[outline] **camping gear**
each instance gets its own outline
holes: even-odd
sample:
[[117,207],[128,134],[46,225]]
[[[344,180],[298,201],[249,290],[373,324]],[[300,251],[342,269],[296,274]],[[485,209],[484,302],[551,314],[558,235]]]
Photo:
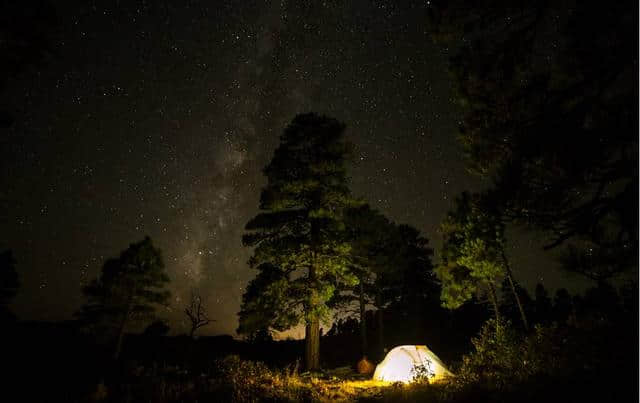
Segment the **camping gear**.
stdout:
[[454,376],[444,365],[440,359],[429,349],[424,345],[405,345],[393,348],[377,366],[373,378],[375,380],[394,382],[403,382],[407,383],[420,379],[427,379],[430,381],[437,381],[449,376]]

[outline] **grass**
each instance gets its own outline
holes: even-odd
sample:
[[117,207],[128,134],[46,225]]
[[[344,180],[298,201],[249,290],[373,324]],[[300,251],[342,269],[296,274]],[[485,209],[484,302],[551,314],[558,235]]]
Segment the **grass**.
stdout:
[[197,374],[175,368],[138,368],[110,387],[100,386],[99,391],[89,400],[106,402],[117,401],[152,401],[160,403],[195,401],[264,402],[391,402],[416,401],[419,395],[421,401],[435,401],[440,387],[436,384],[421,383],[407,384],[377,381],[356,373],[349,366],[315,373],[297,373],[297,365],[279,370],[271,369],[259,362],[243,361],[234,355],[215,362],[207,373]]

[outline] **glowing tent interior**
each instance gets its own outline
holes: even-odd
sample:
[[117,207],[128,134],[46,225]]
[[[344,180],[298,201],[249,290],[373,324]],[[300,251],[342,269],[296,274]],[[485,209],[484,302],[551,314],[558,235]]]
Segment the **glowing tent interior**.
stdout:
[[383,361],[377,365],[373,378],[375,380],[394,382],[412,382],[416,377],[427,376],[431,382],[433,380],[437,381],[452,374],[444,365],[440,359],[429,349],[424,345],[406,345],[396,347],[389,351]]

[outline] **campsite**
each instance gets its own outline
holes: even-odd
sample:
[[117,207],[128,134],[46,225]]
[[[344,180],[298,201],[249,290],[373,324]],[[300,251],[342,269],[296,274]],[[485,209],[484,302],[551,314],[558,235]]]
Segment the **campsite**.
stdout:
[[142,403],[231,402],[625,403],[639,401],[639,237],[639,1],[377,0],[0,0],[0,324],[1,402]]

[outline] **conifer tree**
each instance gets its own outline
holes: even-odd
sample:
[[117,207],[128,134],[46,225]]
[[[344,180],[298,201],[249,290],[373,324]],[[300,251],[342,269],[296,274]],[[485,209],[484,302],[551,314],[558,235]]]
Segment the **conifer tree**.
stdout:
[[251,281],[244,295],[240,316],[239,332],[248,334],[267,327],[282,330],[301,324],[305,324],[305,360],[308,371],[320,368],[319,354],[320,322],[329,318],[328,302],[340,284],[356,285],[358,279],[348,269],[349,244],[345,238],[343,216],[344,209],[356,204],[351,196],[347,181],[345,164],[351,148],[344,138],[345,125],[335,119],[309,113],[296,116],[280,137],[281,142],[271,161],[264,170],[268,182],[261,193],[259,214],[247,223],[243,244],[255,248],[248,264],[259,271],[256,278]]

